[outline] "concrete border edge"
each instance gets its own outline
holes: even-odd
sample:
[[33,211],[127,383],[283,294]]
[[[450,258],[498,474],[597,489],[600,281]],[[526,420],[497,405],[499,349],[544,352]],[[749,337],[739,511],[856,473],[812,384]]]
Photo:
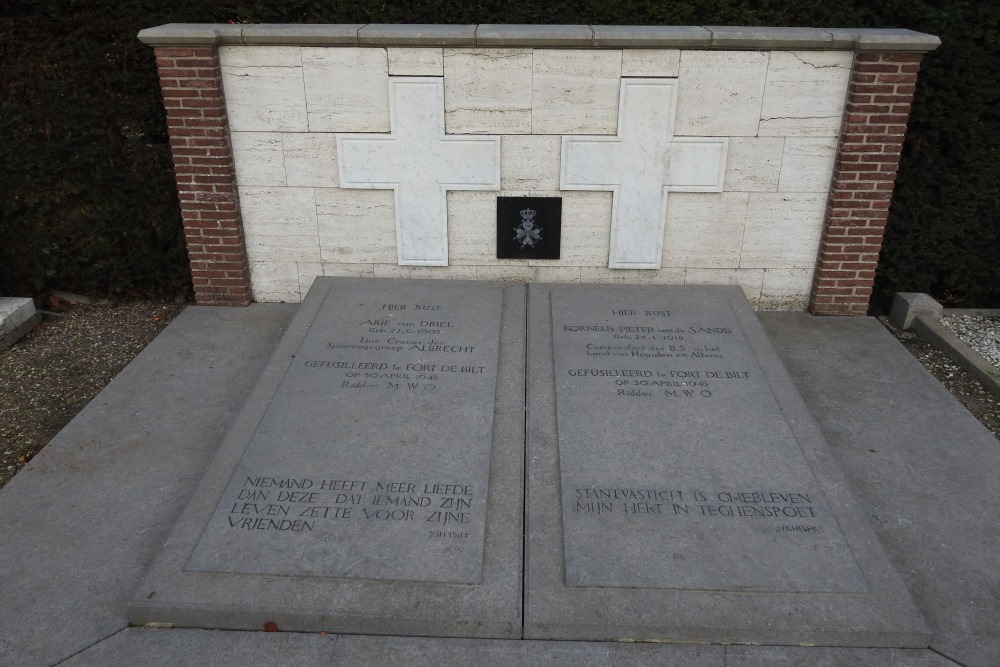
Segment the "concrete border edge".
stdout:
[[928,294],[915,292],[898,292],[894,298],[889,317],[890,323],[901,331],[912,330],[922,339],[932,345],[973,376],[990,393],[1000,399],[1000,370],[940,322],[940,318],[949,316],[972,315],[1000,316],[1000,309],[944,309],[942,305]]
[[925,293],[898,292],[895,296],[891,308],[889,317],[894,326],[903,331],[910,329],[917,315],[926,315],[936,320],[941,317],[943,309],[940,303]]
[[203,24],[173,23],[145,29],[138,33],[139,40],[152,46],[178,46],[231,44],[258,45],[403,46],[418,47],[515,45],[525,47],[625,48],[762,49],[786,48],[873,51],[899,51],[922,53],[936,49],[941,43],[937,36],[903,29],[835,29],[778,27],[694,26],[488,25],[430,25],[408,24],[388,25],[362,24]]
[[1000,398],[1000,372],[992,364],[943,325],[934,317],[924,314],[919,314],[914,318],[912,329],[923,339],[937,348],[962,368],[971,374],[991,394]]

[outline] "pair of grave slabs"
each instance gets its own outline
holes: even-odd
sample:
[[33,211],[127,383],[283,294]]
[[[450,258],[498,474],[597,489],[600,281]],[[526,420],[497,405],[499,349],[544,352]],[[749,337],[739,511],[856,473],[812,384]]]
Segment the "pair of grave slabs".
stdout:
[[187,508],[130,605],[131,623],[216,628],[470,637],[923,647],[927,645],[927,628],[856,505],[816,426],[738,287],[636,287],[318,278]]

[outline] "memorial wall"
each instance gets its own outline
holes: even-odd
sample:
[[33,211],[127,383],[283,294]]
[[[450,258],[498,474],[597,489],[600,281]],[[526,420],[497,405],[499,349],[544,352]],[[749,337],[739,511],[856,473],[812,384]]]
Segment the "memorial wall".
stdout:
[[[574,26],[166,26],[143,31],[140,37],[156,49],[171,130],[198,302],[300,301],[316,276],[397,277],[599,283],[739,285],[756,308],[863,315],[869,295],[921,54],[939,44],[937,38],[905,30]],[[557,259],[498,257],[498,197],[561,197],[561,246]]]

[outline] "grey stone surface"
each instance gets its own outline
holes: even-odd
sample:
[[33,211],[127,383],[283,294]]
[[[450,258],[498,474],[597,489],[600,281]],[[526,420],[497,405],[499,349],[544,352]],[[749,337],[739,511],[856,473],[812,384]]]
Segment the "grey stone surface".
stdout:
[[705,26],[711,34],[711,48],[749,48],[760,49],[779,48],[818,49],[831,48],[832,35],[824,30],[813,28],[787,27],[750,27],[728,26]]
[[132,623],[259,630],[271,621],[286,630],[465,636],[512,637],[520,635],[521,525],[522,514],[524,285],[322,278],[314,283],[296,318],[174,532],[131,605]]
[[128,628],[59,664],[63,667],[186,667],[191,664],[230,667],[271,664],[292,667],[354,667],[358,665],[405,665],[409,667],[464,667],[473,664],[519,667],[654,667],[954,667],[958,664],[928,650],[801,647],[679,645],[675,644],[425,638],[291,633],[255,633],[185,629]]
[[633,666],[723,667],[725,663],[725,648],[720,646],[695,646],[548,641],[524,641],[387,637],[341,636],[330,667],[349,667],[357,665],[405,665],[409,667],[432,667],[480,665],[493,665],[534,667]]
[[144,29],[138,33],[138,40],[152,46],[175,46],[196,45],[241,44],[243,25],[219,24],[173,23],[152,28]]
[[445,283],[420,288],[403,283],[358,283],[330,289],[277,389],[185,569],[192,571],[478,584],[481,577],[495,397],[502,293],[497,287],[455,288]]
[[924,314],[936,319],[941,317],[943,310],[943,306],[930,296],[924,293],[914,293],[900,292],[895,295],[889,317],[893,324],[901,330],[909,329],[917,315]]
[[[855,29],[848,32],[853,33],[855,48],[861,51],[893,51],[923,53],[935,50],[940,46],[941,42],[939,37],[906,29]],[[839,35],[834,31],[834,40],[838,41]]]
[[59,667],[189,667],[199,665],[210,665],[214,667],[244,667],[260,665],[272,665],[284,667],[325,667],[330,664],[340,637],[329,635],[290,633],[265,633],[227,632],[193,629],[162,629],[128,628],[61,663]]
[[826,29],[829,33],[831,38],[830,45],[830,49],[841,50],[854,50],[856,47],[856,41],[859,36],[860,29],[830,29]]
[[711,33],[703,27],[691,26],[591,26],[594,33],[594,46],[600,48],[708,48],[711,43]]
[[930,648],[962,665],[988,667],[1000,664],[1000,572],[995,564],[1000,548],[1000,534],[995,517],[1000,498],[995,472],[1000,469],[1000,443],[904,348],[873,318],[814,318],[802,313],[763,314],[761,319],[830,444],[831,449],[893,564],[897,568],[931,629]]
[[359,32],[359,45],[389,46],[475,46],[476,25],[413,24],[407,25],[371,24],[362,28]]
[[200,307],[187,309],[23,469],[0,492],[0,560],[5,566],[0,588],[0,665],[51,665],[126,627],[125,605],[174,524],[229,425],[237,414],[296,307],[253,305],[245,309]]
[[702,290],[670,293],[573,291],[550,292],[567,584],[571,585],[726,591],[864,593],[868,588],[820,487],[768,387],[767,380],[724,294]]
[[726,659],[726,667],[958,667],[957,664],[929,650],[804,647],[778,646],[764,647],[732,646],[727,648]]
[[297,45],[320,46],[355,46],[359,44],[358,33],[365,24],[256,24],[242,26],[242,43],[249,45]]
[[528,460],[525,637],[923,647],[927,629],[850,495],[814,423],[738,288],[656,288],[530,285],[529,304]]
[[22,337],[41,320],[41,315],[36,311],[33,300],[29,298],[5,297],[0,297],[0,351],[10,346]]
[[177,23],[146,29],[139,33],[139,40],[151,45],[248,44],[415,46],[490,46],[609,48],[747,48],[755,49],[786,48],[816,49],[820,48],[922,52],[934,50],[940,45],[940,39],[935,36],[903,29],[858,29],[768,28],[755,27],[531,25],[484,24],[480,25],[388,25],[384,24],[274,25],[185,24]]
[[476,34],[476,45],[492,47],[513,47],[528,46],[551,47],[591,47],[594,35],[591,27],[584,25],[510,25],[484,24],[477,27]]

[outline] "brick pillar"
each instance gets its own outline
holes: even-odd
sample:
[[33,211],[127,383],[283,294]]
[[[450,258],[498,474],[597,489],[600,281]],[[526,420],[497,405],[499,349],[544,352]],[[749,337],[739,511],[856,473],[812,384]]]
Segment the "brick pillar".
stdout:
[[810,299],[810,312],[816,315],[863,315],[867,313],[893,189],[922,54],[900,53],[858,53],[854,61],[845,109],[843,125]]
[[197,304],[243,306],[251,302],[250,274],[246,254],[226,112],[218,52],[214,47],[158,47],[154,49],[163,94],[180,204],[196,299]]

